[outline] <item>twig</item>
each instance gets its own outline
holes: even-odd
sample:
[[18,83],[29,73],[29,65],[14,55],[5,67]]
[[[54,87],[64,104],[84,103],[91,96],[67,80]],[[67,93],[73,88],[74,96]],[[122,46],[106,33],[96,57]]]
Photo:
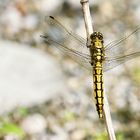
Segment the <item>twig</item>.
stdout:
[[104,92],[104,113],[106,126],[109,138],[111,139],[109,140],[116,140],[116,138],[113,126],[111,117],[110,112],[109,104],[107,98],[106,94]]
[[85,25],[87,36],[87,38],[90,38],[90,36],[93,32],[92,22],[90,12],[88,0],[81,0],[80,2],[82,6],[83,13],[84,17]]
[[[114,129],[112,123],[110,112],[108,101],[106,95],[104,91],[104,109],[103,107],[104,111],[104,114],[106,126],[108,134],[110,140],[116,140]],[[92,32],[93,34],[93,30],[91,17],[89,8],[89,4],[88,0],[81,0],[80,3],[81,3],[84,17],[85,25],[87,36],[87,42],[89,42],[89,39]]]

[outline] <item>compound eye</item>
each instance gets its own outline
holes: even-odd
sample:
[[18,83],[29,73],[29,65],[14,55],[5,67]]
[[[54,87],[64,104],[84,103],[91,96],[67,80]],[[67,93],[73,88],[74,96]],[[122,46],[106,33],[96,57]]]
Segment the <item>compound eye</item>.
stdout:
[[95,34],[91,34],[90,38],[93,39],[95,38]]
[[92,33],[90,37],[91,39],[95,39],[97,37],[97,33],[95,32],[93,33]]
[[103,38],[102,34],[99,34],[98,37],[100,40],[103,40]]

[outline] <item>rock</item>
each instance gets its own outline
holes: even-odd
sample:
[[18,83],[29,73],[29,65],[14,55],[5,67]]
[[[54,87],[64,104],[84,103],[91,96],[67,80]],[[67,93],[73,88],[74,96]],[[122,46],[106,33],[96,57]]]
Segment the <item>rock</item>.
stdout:
[[0,39],[0,92],[0,106],[2,106],[0,113],[1,113],[5,111],[9,111],[14,108],[18,106],[30,106],[34,104],[41,103],[53,97],[57,94],[62,92],[62,91],[66,92],[65,91],[66,84],[64,84],[63,75],[60,69],[61,69],[55,61],[55,59],[51,58],[51,56],[45,53],[38,49],[32,48],[31,47],[12,42],[8,41],[2,41]]
[[13,134],[9,134],[5,136],[4,139],[5,140],[21,140],[18,138],[19,137]]
[[33,115],[32,115],[26,118],[22,121],[21,125],[25,132],[29,134],[38,134],[44,132],[45,132],[46,126],[47,126],[45,118],[41,115],[39,114],[35,114]]
[[71,135],[71,139],[74,140],[81,140],[85,138],[86,134],[84,130],[82,130],[78,129],[80,130],[75,130]]

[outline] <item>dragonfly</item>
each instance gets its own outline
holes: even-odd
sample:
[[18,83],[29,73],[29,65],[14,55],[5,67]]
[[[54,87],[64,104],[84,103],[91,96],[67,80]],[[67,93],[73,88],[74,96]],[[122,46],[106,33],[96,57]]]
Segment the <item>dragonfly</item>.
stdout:
[[42,35],[41,36],[45,42],[56,47],[61,51],[65,53],[65,54],[73,59],[82,66],[89,70],[93,75],[94,99],[95,97],[96,103],[96,109],[99,116],[99,118],[104,118],[103,105],[104,107],[104,98],[103,77],[103,73],[114,68],[115,67],[127,61],[137,57],[140,56],[140,48],[135,46],[131,45],[131,43],[127,43],[127,47],[123,47],[126,41],[138,42],[136,40],[138,36],[139,30],[140,32],[140,27],[137,27],[134,31],[127,35],[117,40],[113,41],[106,45],[104,45],[104,41],[103,34],[99,32],[93,32],[90,36],[90,43],[87,43],[87,40],[80,36],[69,30],[60,22],[57,19],[52,16],[49,16],[45,18],[45,19],[47,30],[47,32],[46,32]]

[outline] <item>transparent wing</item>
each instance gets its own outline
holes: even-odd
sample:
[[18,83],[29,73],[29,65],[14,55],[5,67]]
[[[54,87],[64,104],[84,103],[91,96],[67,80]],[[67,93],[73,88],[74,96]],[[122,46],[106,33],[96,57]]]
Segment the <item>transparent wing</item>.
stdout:
[[136,52],[131,54],[115,57],[117,58],[113,57],[115,58],[105,58],[105,60],[103,64],[103,71],[105,72],[121,64],[126,62],[127,61],[139,56],[140,56],[140,51],[138,52]]
[[138,44],[135,43],[138,43],[138,39],[140,36],[140,27],[137,27],[136,29],[129,34],[124,36],[124,37],[121,38],[117,40],[113,41],[110,43],[106,45],[105,46],[105,52],[107,56],[117,56],[121,54],[122,52],[125,53],[129,51],[138,51],[135,49],[139,49],[137,48]]
[[133,32],[132,31],[129,35],[125,36],[119,40],[117,40],[113,42],[112,42],[105,46],[105,52],[106,56],[103,66],[104,71],[107,71],[121,64],[126,62],[127,61],[139,56],[140,56],[140,47],[139,43],[140,35],[140,27],[136,28]]
[[86,40],[80,36],[76,34],[71,31],[70,31],[63,26],[58,20],[51,16],[46,16],[45,18],[46,26],[47,32],[46,30],[47,36],[48,36],[53,40],[66,46],[70,49],[74,49],[75,51],[75,49],[80,52],[83,52],[88,54],[88,50],[86,46]]
[[45,18],[47,31],[46,32],[43,36],[42,34],[41,36],[45,41],[46,42],[56,47],[62,51],[65,55],[67,55],[73,59],[78,63],[87,69],[90,70],[92,69],[92,67],[90,63],[91,57],[90,59],[89,51],[86,46],[86,40],[80,36],[77,36],[79,35],[73,33],[65,28],[60,22],[53,17],[51,16]]
[[57,47],[57,48],[61,50],[61,52],[62,52],[66,55],[67,55],[73,59],[82,66],[90,71],[92,70],[92,67],[90,63],[90,59],[91,59],[89,55],[85,54],[73,49],[68,48],[68,47],[63,44],[61,44],[61,43],[51,39],[49,36],[41,35],[41,36],[45,41],[45,42]]

